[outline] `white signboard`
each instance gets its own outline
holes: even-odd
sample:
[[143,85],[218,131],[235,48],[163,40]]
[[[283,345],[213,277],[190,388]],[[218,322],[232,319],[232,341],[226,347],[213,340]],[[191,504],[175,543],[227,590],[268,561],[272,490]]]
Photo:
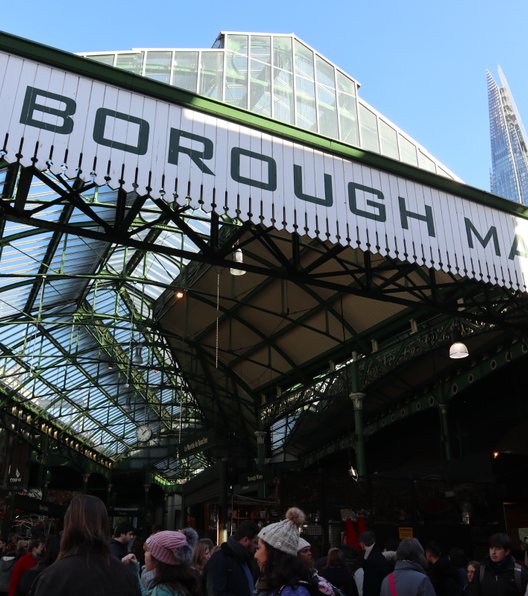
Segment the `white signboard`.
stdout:
[[0,153],[7,161],[80,178],[159,197],[176,192],[182,204],[188,196],[193,207],[326,240],[494,284],[527,291],[528,227],[527,220],[410,180],[258,130],[56,68],[7,53],[0,53]]

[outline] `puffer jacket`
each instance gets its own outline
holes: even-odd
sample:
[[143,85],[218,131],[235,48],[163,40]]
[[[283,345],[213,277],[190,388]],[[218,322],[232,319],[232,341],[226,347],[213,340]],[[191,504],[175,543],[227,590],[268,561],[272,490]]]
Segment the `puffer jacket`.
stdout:
[[[394,572],[394,577],[396,592],[398,596],[436,596],[435,591],[431,582],[424,569],[417,563],[410,561],[396,561]],[[390,582],[390,575],[384,578],[381,588],[380,596],[391,596]]]

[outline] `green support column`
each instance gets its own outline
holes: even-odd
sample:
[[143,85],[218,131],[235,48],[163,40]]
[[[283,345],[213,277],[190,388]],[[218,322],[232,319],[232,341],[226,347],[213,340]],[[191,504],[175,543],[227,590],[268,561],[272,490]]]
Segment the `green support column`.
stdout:
[[264,476],[265,456],[265,439],[267,435],[266,431],[262,431],[256,430],[255,434],[257,442],[257,470],[260,475],[262,475],[262,479],[258,481],[258,498],[263,499],[266,497],[266,488]]
[[150,494],[150,490],[153,478],[151,473],[147,473],[145,476],[144,489],[144,513],[143,517],[144,523],[147,527],[151,527],[152,523],[152,516]]
[[[228,461],[229,457],[227,453],[218,463],[219,485],[219,502],[217,528],[217,544],[224,542],[233,531],[233,487],[229,484],[228,469]],[[228,514],[229,508],[229,497],[231,497],[231,515]]]
[[363,428],[363,401],[365,397],[365,393],[359,392],[351,392],[349,396],[353,403],[354,407],[355,433],[355,440],[356,462],[359,477],[366,477],[366,463],[364,439]]
[[444,450],[444,454],[446,462],[451,460],[451,453],[449,425],[447,414],[447,404],[441,403],[440,402],[439,407],[441,426],[441,437]]
[[47,435],[43,435],[41,443],[41,451],[38,455],[38,461],[39,465],[38,470],[38,477],[37,486],[41,489],[42,499],[44,502],[47,498],[47,471],[46,462],[48,459],[49,439]]
[[83,485],[82,490],[83,494],[87,494],[87,491],[89,480],[91,474],[88,472],[83,475]]

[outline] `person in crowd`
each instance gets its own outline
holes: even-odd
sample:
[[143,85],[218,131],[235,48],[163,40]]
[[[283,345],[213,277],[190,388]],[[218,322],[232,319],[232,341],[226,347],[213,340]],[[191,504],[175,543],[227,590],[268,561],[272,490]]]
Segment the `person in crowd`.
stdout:
[[194,530],[192,532],[163,530],[151,535],[146,539],[145,562],[147,569],[154,570],[154,578],[148,589],[142,588],[142,594],[146,596],[201,596],[199,577],[197,573],[192,570],[191,565],[193,553],[198,536]]
[[383,555],[381,549],[377,544],[374,532],[370,531],[365,531],[360,534],[358,538],[361,550],[363,551],[363,561],[362,565],[363,573],[362,596],[379,596],[381,584],[384,578],[391,571],[391,565]]
[[0,596],[8,596],[9,586],[12,571],[17,559],[16,545],[13,543],[8,543],[3,555],[0,560]]
[[313,556],[311,544],[306,540],[300,536],[297,555],[311,571],[313,578],[317,584],[319,593],[325,596],[342,596],[336,594],[334,588],[329,581],[320,575],[315,566],[315,561]]
[[[145,564],[145,552],[147,549],[147,542],[145,541],[141,546],[143,553],[139,557],[136,549],[134,553],[139,564],[140,572],[140,577],[143,587],[149,588],[154,580],[155,573],[155,569],[148,570]],[[160,524],[155,524],[152,528],[150,535],[157,534],[158,532],[162,532],[165,528]]]
[[512,545],[509,536],[504,533],[496,533],[489,538],[489,554],[474,572],[473,578],[469,586],[468,594],[478,596],[524,596],[528,583],[528,573],[523,567],[516,563],[511,553]]
[[203,575],[203,570],[206,564],[210,558],[212,553],[212,549],[214,548],[214,544],[212,540],[208,538],[203,538],[198,540],[194,549],[193,557],[192,559],[191,566],[199,575]]
[[466,583],[464,589],[464,594],[469,593],[469,587],[473,580],[475,573],[479,567],[479,562],[474,560],[468,562],[466,570]]
[[[135,555],[140,567],[140,579],[141,583],[144,588],[149,588],[153,586],[156,572],[155,567],[151,564],[147,564],[146,557],[147,557],[146,553],[148,549],[147,545],[147,541],[145,541],[142,546],[143,552],[143,556],[139,557]],[[192,544],[196,544],[198,540],[198,535],[194,529],[191,528],[187,528],[182,530],[188,537],[188,541]],[[151,536],[159,532],[163,531],[163,528],[159,525],[155,525],[152,530]],[[143,560],[145,564],[141,565]]]
[[60,539],[58,535],[51,535],[46,542],[45,552],[43,556],[34,567],[26,571],[22,576],[17,587],[16,596],[26,596],[30,594],[33,583],[41,572],[52,564],[57,558],[60,547]]
[[27,553],[29,546],[29,542],[27,539],[23,538],[19,538],[16,542],[16,555],[17,559],[21,557]]
[[327,556],[327,561],[325,567],[321,570],[320,574],[332,584],[341,590],[345,596],[358,596],[358,592],[354,578],[347,567],[345,557],[342,551],[338,548],[333,547],[329,549]]
[[390,567],[390,571],[394,570],[396,559],[396,552],[400,541],[394,538],[390,538],[386,540],[382,553],[385,558],[389,563]]
[[359,596],[363,596],[363,587],[364,573],[362,565],[362,560],[356,567],[353,573],[354,580],[356,584],[357,589]]
[[456,572],[457,578],[462,591],[465,592],[467,585],[467,568],[468,562],[466,554],[464,550],[460,547],[452,547],[449,552],[449,559]]
[[32,596],[118,596],[140,596],[141,592],[138,578],[132,565],[125,565],[112,556],[108,540],[109,532],[109,519],[105,505],[99,498],[91,495],[78,495],[73,498],[65,513],[58,559],[38,576],[32,589]]
[[255,522],[246,519],[239,526],[233,535],[228,538],[227,542],[221,544],[219,549],[211,557],[205,566],[203,572],[203,583],[207,596],[252,596],[256,579],[258,574],[253,556],[256,548],[258,528]]
[[428,569],[428,573],[435,590],[437,596],[461,596],[463,587],[459,581],[457,572],[448,557],[443,554],[440,546],[436,541],[431,541],[426,544],[425,552],[426,558],[429,564]]
[[427,562],[423,548],[419,541],[414,538],[405,538],[400,543],[397,550],[396,561],[394,571],[383,579],[379,596],[392,596],[396,594],[403,596],[437,596],[431,581],[426,572]]
[[121,561],[129,552],[129,547],[135,537],[135,529],[129,524],[120,524],[115,529],[110,544],[111,554]]
[[16,596],[17,587],[23,574],[28,570],[36,566],[44,552],[45,548],[45,540],[42,538],[37,538],[30,541],[28,549],[25,554],[18,558],[12,570],[9,586],[8,596]]
[[145,564],[141,565],[138,560],[141,586],[147,589],[151,588],[155,579],[155,568],[153,564],[149,555],[147,555],[148,546],[147,545],[148,538],[143,544],[144,554],[143,559]]
[[305,513],[298,508],[292,507],[286,513],[285,519],[268,525],[261,529],[258,535],[258,545],[254,556],[260,571],[260,575],[255,587],[256,595],[287,596],[311,596],[309,585],[317,589],[317,585],[309,568],[298,555],[298,550],[300,530],[305,519]]

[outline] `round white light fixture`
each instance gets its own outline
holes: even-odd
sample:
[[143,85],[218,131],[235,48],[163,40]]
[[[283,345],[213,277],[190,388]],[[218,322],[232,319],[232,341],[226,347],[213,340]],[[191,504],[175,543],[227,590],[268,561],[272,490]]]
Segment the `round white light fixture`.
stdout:
[[449,350],[449,357],[452,359],[460,359],[465,358],[469,356],[468,348],[464,343],[456,341],[452,344]]

